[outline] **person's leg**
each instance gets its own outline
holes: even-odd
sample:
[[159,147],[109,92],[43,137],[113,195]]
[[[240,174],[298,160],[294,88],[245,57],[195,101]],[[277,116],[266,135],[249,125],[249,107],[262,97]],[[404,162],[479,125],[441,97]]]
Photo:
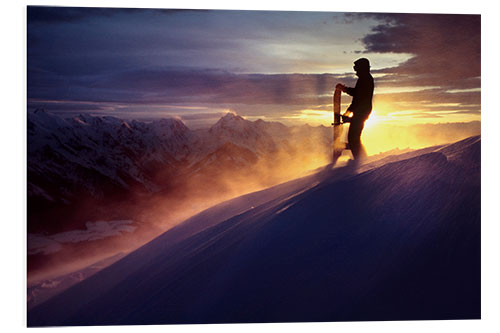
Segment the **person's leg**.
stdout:
[[350,124],[348,136],[348,140],[351,151],[355,160],[366,156],[366,152],[361,142],[361,133],[364,127],[364,120],[360,119],[353,119]]

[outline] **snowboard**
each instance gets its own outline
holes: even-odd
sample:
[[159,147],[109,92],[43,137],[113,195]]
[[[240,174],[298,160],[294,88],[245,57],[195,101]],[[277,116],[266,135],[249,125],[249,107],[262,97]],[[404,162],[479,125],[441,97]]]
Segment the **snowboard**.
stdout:
[[333,129],[333,144],[332,165],[335,165],[342,152],[346,147],[345,143],[341,141],[343,130],[343,118],[341,114],[341,100],[342,86],[339,84],[337,84],[333,96],[333,121],[332,125]]

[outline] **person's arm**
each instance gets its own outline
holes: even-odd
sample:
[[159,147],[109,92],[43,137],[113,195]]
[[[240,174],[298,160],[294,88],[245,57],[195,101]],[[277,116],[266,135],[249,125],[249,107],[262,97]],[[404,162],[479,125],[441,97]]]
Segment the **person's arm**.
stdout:
[[345,85],[338,83],[340,84],[337,84],[336,88],[339,88],[344,92],[350,95],[350,96],[354,96],[355,92],[355,88],[347,87]]
[[355,94],[355,90],[356,92],[355,88],[349,87],[344,86],[344,87],[343,91],[349,95],[352,96],[356,95]]

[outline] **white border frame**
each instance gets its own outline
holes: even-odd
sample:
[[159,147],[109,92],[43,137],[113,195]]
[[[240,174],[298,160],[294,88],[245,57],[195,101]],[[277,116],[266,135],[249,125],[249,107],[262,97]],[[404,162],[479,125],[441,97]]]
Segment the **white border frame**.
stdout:
[[309,0],[301,2],[259,0],[255,1],[213,0],[206,2],[198,0],[143,1],[121,0],[61,0],[31,1],[23,0],[2,5],[2,67],[7,69],[2,78],[2,100],[8,104],[2,103],[1,129],[2,157],[1,164],[2,186],[2,220],[3,232],[1,253],[2,257],[1,327],[10,331],[23,330],[26,325],[26,127],[26,5],[86,6],[172,8],[290,10],[351,12],[412,12],[482,14],[482,261],[482,320],[448,321],[373,322],[288,324],[207,325],[143,326],[82,327],[64,328],[44,328],[44,332],[53,331],[85,331],[90,329],[107,332],[134,332],[138,330],[186,332],[198,331],[211,332],[232,332],[235,328],[242,332],[252,332],[256,330],[273,331],[281,329],[299,332],[307,329],[322,332],[337,330],[344,332],[440,332],[447,329],[456,332],[484,332],[497,331],[500,327],[499,305],[500,263],[498,259],[500,231],[496,196],[500,187],[498,174],[499,159],[498,149],[499,137],[498,122],[499,106],[492,104],[498,99],[496,90],[500,76],[498,61],[498,23],[500,19],[492,1],[482,0],[464,2],[447,0],[443,1],[421,0],[412,4],[394,0],[330,1]]

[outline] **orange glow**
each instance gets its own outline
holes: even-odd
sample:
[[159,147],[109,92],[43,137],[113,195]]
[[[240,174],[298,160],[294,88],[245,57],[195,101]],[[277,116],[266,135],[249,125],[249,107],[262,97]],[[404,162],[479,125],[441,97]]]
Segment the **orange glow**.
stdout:
[[[480,134],[480,114],[464,114],[453,109],[456,104],[432,104],[433,106],[446,107],[451,110],[430,111],[419,107],[414,103],[402,103],[387,96],[388,94],[381,94],[374,99],[374,109],[366,122],[361,139],[369,156],[395,149],[414,149],[457,141],[466,137]],[[323,126],[330,127],[333,115],[331,105],[317,105],[301,110],[297,113],[274,120],[276,120],[292,126],[306,123],[313,126]],[[345,112],[346,105],[344,104],[341,112]],[[465,125],[468,121],[470,125]]]
[[331,110],[321,110],[305,109],[301,110],[299,114],[283,117],[285,119],[293,121],[298,121],[301,123],[305,123],[316,126],[322,125],[325,126],[330,126],[332,121],[333,115]]
[[373,110],[369,117],[365,122],[364,127],[366,129],[376,126],[381,120],[382,119],[378,116],[377,111]]
[[390,121],[385,117],[377,117],[368,127],[366,125],[361,138],[368,155],[373,155],[395,149],[416,149],[458,141],[467,137],[480,134],[480,122],[430,123],[407,123],[396,121]]

